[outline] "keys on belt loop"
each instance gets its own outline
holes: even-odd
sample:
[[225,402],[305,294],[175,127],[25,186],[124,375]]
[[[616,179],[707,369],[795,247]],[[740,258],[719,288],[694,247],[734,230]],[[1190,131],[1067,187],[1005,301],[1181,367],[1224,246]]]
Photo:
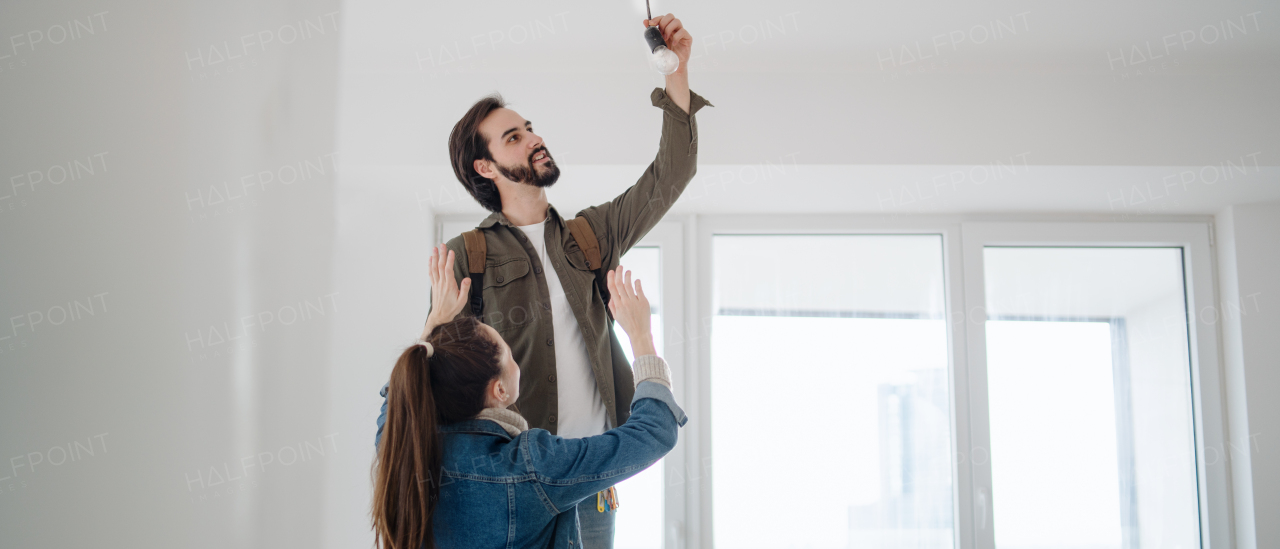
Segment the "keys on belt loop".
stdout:
[[597,493],[597,511],[602,513],[607,511],[611,512],[615,511],[619,506],[619,502],[615,486],[608,489]]

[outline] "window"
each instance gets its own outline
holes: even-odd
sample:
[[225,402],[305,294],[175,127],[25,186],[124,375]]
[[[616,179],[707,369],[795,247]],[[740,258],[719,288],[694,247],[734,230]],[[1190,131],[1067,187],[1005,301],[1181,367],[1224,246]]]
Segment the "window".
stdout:
[[965,354],[962,390],[970,422],[957,424],[962,446],[975,458],[959,464],[969,488],[957,501],[977,548],[1066,547],[1231,547],[1228,481],[1225,464],[1213,454],[1225,444],[1218,368],[1209,226],[1203,222],[1047,223],[967,223],[962,225]]
[[1199,539],[1192,400],[1181,248],[987,247],[984,251],[987,320],[986,329],[995,542],[999,549],[1087,547],[1125,549],[1144,547],[1195,547]]
[[[943,303],[943,254],[939,235],[721,235],[713,238],[713,304],[711,383],[715,546],[726,548],[952,547],[953,515],[947,335]],[[775,262],[768,257],[819,258],[808,269],[797,269],[794,260]]]
[[642,474],[621,484],[615,545],[621,549],[827,547],[992,549],[1055,548],[1231,547],[1231,517],[1217,344],[1208,225],[1200,221],[1125,223],[958,223],[922,216],[910,219],[837,216],[700,216],[683,223],[663,222],[621,260],[645,282],[653,310],[655,341],[674,371],[676,398],[691,416],[674,451]]
[[[615,549],[661,549],[663,545],[664,492],[663,488],[664,460],[659,461],[641,473],[616,485],[620,505],[615,524]],[[633,273],[633,279],[639,279],[651,306],[651,326],[658,355],[664,357],[662,311],[662,281],[660,264],[661,250],[656,246],[636,246],[620,257],[620,264]],[[634,357],[624,331],[614,326],[629,361],[634,362]]]

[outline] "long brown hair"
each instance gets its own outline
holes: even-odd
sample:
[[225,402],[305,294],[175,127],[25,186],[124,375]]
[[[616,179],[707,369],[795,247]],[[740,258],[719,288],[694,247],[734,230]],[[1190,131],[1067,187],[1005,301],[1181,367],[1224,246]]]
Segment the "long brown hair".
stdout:
[[434,549],[433,516],[438,501],[443,453],[440,425],[477,417],[485,405],[484,393],[490,382],[500,376],[499,345],[480,330],[481,323],[473,317],[464,317],[436,327],[426,340],[434,346],[434,354],[428,359],[425,346],[415,344],[404,350],[392,371],[387,396],[387,411],[374,470],[374,493],[372,514],[375,544],[382,549]]
[[453,127],[449,139],[449,153],[452,167],[456,177],[477,202],[490,211],[497,212],[502,211],[501,198],[494,181],[479,174],[474,167],[474,161],[479,159],[493,160],[488,147],[488,141],[479,130],[479,126],[488,115],[506,105],[501,95],[495,93],[478,100]]

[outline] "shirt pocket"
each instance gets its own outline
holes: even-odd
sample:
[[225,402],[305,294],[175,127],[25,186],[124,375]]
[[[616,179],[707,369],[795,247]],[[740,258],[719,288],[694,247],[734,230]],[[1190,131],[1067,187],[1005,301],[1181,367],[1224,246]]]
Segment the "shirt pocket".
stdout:
[[577,270],[582,271],[592,271],[588,267],[584,252],[578,246],[575,241],[570,241],[565,246],[565,253],[568,263]]
[[588,280],[593,284],[595,280],[595,270],[588,266],[585,254],[575,242],[571,241],[565,245],[565,252],[566,260],[575,271],[572,275],[576,275],[576,283],[583,284]]
[[[565,244],[565,252],[566,260],[573,269],[568,275],[575,287],[585,291],[589,309],[598,307],[602,310],[604,306],[603,298],[597,285],[595,269],[589,268],[584,253],[573,240]],[[562,277],[562,285],[566,282]]]
[[497,260],[486,266],[484,289],[497,288],[502,288],[527,275],[530,271],[529,260],[517,257]]
[[[563,242],[563,248],[566,259],[573,268],[579,271],[594,273],[594,270],[601,267],[601,265],[588,265],[586,255],[579,245],[576,239],[569,236]],[[601,250],[601,261],[605,260],[603,250]],[[601,240],[599,245],[603,246],[604,242]],[[569,234],[566,228],[566,237]]]
[[537,288],[530,274],[530,263],[527,258],[515,257],[513,258],[491,259],[487,266],[481,291],[484,302],[484,313],[482,321],[497,330],[500,334],[504,334],[529,322],[529,307],[537,294]]

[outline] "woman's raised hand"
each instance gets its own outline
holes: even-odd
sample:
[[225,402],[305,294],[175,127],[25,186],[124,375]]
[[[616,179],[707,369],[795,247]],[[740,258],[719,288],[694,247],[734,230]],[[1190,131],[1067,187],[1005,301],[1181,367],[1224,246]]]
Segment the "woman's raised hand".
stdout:
[[626,270],[621,265],[616,269],[611,271],[605,276],[610,294],[609,307],[616,321],[629,336],[635,357],[656,354],[651,332],[650,305],[644,294],[641,283],[637,278],[632,285],[631,272]]
[[471,286],[471,277],[464,278],[459,286],[454,277],[455,253],[442,244],[433,249],[429,264],[429,274],[431,282],[431,310],[422,335],[423,340],[435,326],[451,321],[466,307]]

